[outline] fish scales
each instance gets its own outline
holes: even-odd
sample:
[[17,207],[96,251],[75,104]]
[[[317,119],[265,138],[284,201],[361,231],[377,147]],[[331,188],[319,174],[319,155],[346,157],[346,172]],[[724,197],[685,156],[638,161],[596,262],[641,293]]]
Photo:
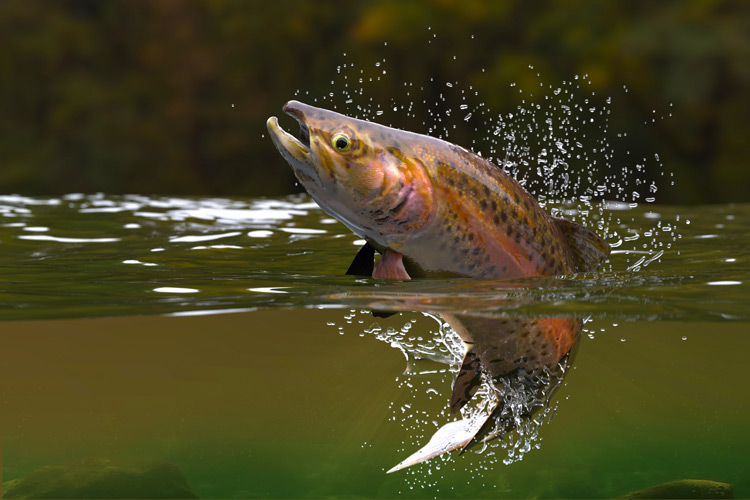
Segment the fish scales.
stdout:
[[575,318],[507,318],[488,317],[461,314],[442,314],[443,318],[453,327],[470,348],[473,355],[480,359],[482,364],[493,377],[501,377],[522,367],[528,373],[533,373],[543,367],[552,368],[569,352],[580,336],[582,320]]
[[564,246],[556,243],[562,240],[560,232],[534,200],[511,178],[501,170],[487,161],[462,149],[440,141],[435,148],[428,140],[414,146],[412,154],[421,160],[432,176],[434,195],[438,208],[433,227],[426,229],[421,236],[400,247],[407,259],[407,266],[411,263],[410,254],[418,251],[416,247],[437,248],[442,253],[431,258],[420,253],[421,274],[508,278],[546,274],[564,274],[572,271],[571,259]]
[[[456,236],[469,248],[463,248],[458,257],[464,257],[465,274],[484,277],[513,278],[546,274],[565,274],[572,270],[570,256],[560,244],[556,248],[553,242],[561,240],[559,232],[536,202],[511,178],[501,170],[487,161],[458,148],[450,148],[454,160],[438,162],[438,193],[446,199],[442,206],[447,214],[441,218],[443,231],[455,240]],[[471,259],[471,255],[482,256],[477,259]]]

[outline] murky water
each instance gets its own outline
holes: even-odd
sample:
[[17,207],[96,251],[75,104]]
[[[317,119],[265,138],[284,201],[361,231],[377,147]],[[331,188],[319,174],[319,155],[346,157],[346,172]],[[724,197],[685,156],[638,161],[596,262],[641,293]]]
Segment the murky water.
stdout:
[[[57,200],[0,196],[0,298],[2,475],[6,483],[44,466],[90,459],[171,461],[183,472],[192,490],[200,497],[408,497],[610,497],[673,479],[704,478],[730,482],[739,498],[750,496],[746,474],[750,396],[744,388],[746,353],[750,347],[750,205],[685,207],[607,203],[584,215],[574,206],[549,203],[546,208],[600,226],[616,249],[600,273],[512,281],[436,280],[395,283],[342,275],[358,248],[357,238],[303,196],[262,200],[87,196],[71,195]],[[447,409],[457,365],[454,337],[436,315],[459,311],[493,318],[588,317],[578,354],[533,436],[513,434],[481,451],[481,446],[460,456],[455,453],[386,476],[385,472],[424,444],[441,425],[456,419]],[[372,317],[370,309],[404,312],[385,319]]]

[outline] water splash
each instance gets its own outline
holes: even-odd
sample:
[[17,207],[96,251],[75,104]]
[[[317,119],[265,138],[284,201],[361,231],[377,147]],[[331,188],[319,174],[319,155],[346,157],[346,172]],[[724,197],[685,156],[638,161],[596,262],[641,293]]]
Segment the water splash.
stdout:
[[[555,371],[546,367],[530,375],[522,370],[494,380],[486,375],[470,403],[462,407],[458,416],[450,414],[448,407],[449,390],[459,371],[466,349],[462,340],[449,324],[438,315],[429,313],[419,313],[426,321],[420,321],[412,314],[402,314],[393,319],[377,321],[368,310],[351,309],[344,317],[345,325],[329,321],[329,326],[335,326],[340,334],[371,335],[402,353],[406,362],[404,372],[396,381],[400,396],[390,404],[391,416],[389,421],[400,425],[409,435],[409,441],[394,451],[394,457],[412,453],[417,445],[424,445],[438,429],[448,422],[460,420],[483,423],[499,407],[492,420],[495,429],[488,432],[488,439],[471,450],[478,478],[498,461],[508,464],[521,460],[529,451],[540,448],[542,427],[551,419],[557,408],[557,403],[553,403],[552,395],[561,384],[567,367],[567,356]],[[454,451],[400,472],[408,477],[411,484],[426,488],[434,488],[436,479],[433,475],[449,464],[451,468],[467,460]],[[380,326],[386,321],[392,324]]]
[[[527,92],[510,81],[509,88],[518,102],[512,110],[499,113],[490,109],[471,83],[431,80],[422,84],[388,81],[393,92],[390,102],[378,102],[369,93],[391,75],[396,74],[385,58],[375,61],[374,77],[368,63],[345,58],[331,82],[331,91],[312,102],[355,117],[393,126],[392,120],[418,125],[412,130],[450,140],[453,131],[469,127],[474,133],[470,144],[464,144],[507,171],[527,189],[553,217],[561,217],[593,228],[612,245],[612,259],[603,266],[603,273],[625,266],[627,273],[639,273],[653,263],[658,263],[681,237],[679,214],[670,220],[658,213],[637,226],[632,211],[644,203],[649,204],[656,202],[656,177],[672,177],[655,152],[652,158],[633,158],[623,144],[629,132],[614,130],[610,121],[618,96],[600,96],[593,90],[590,75],[575,75],[568,81],[546,83],[537,71],[533,77],[538,85],[535,91]],[[503,409],[499,422],[513,422],[515,430],[506,434],[499,442],[506,452],[502,461],[506,464],[521,460],[527,452],[538,446],[541,426],[554,412],[547,397],[541,400],[535,388],[544,387],[550,395],[563,379],[548,370],[531,383],[524,372],[501,381],[502,392],[485,380],[476,398],[481,402],[479,406],[467,405],[462,411],[463,418],[471,418],[500,402]],[[457,334],[437,316],[433,316],[440,326],[431,338],[414,340],[407,335],[412,323],[406,323],[400,330],[390,327],[384,330],[377,324],[365,331],[402,352],[407,360],[407,373],[418,374],[412,367],[418,358],[448,363],[451,374],[457,373],[464,353],[464,346]],[[400,417],[405,426],[423,438],[424,429],[409,423],[403,406]],[[603,332],[605,328],[589,323],[584,331],[592,340],[597,329]],[[426,94],[438,95],[434,100],[425,99]],[[432,466],[426,465],[428,477]]]
[[[448,81],[442,82],[433,77],[424,82],[394,81],[395,77],[373,74],[372,68],[388,70],[387,75],[398,74],[385,57],[373,62],[355,60],[344,55],[327,93],[318,97],[304,93],[313,103],[351,116],[392,126],[396,122],[414,131],[451,141],[454,130],[471,131],[470,143],[460,144],[489,159],[506,170],[528,190],[552,216],[564,217],[597,230],[616,249],[616,254],[637,271],[660,258],[681,236],[679,217],[668,221],[656,215],[653,225],[634,228],[628,212],[642,204],[656,203],[657,179],[663,184],[674,176],[661,161],[657,151],[649,157],[635,158],[627,148],[628,131],[616,130],[610,121],[620,96],[598,96],[589,74],[573,75],[569,80],[549,83],[532,65],[519,69],[519,79],[526,81],[525,90],[511,81],[505,90],[500,89],[512,109],[500,112],[491,109],[471,82]],[[373,95],[382,95],[382,85],[388,85],[389,102],[377,101]]]

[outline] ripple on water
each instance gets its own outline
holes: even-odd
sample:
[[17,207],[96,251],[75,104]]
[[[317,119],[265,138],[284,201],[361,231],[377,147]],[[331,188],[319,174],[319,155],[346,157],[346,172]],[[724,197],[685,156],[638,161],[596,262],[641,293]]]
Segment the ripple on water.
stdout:
[[65,243],[112,243],[120,241],[120,238],[84,238],[62,237],[47,235],[21,235],[17,237],[24,240],[43,241],[47,241]]
[[225,238],[229,238],[238,236],[242,233],[238,232],[231,232],[227,233],[202,235],[176,236],[169,239],[170,243],[183,242],[191,242],[189,243],[210,241]]
[[[748,236],[744,228],[750,225],[750,207],[744,205],[687,208],[659,207],[658,213],[646,206],[615,202],[605,203],[603,219],[616,247],[602,272],[565,277],[547,277],[511,282],[481,282],[474,280],[438,280],[391,283],[343,275],[363,240],[349,232],[341,223],[335,223],[305,196],[257,200],[187,199],[135,196],[75,196],[54,199],[0,197],[0,264],[11,283],[4,286],[7,306],[1,314],[6,318],[64,317],[73,314],[92,316],[138,313],[146,303],[152,313],[173,313],[182,311],[286,307],[348,307],[412,310],[463,308],[509,315],[567,315],[575,313],[632,319],[747,319],[750,314],[740,303],[750,299],[742,276],[749,274]],[[192,290],[180,301],[161,301],[156,297],[178,292],[152,292],[171,288]],[[48,291],[49,283],[66,283],[51,302]],[[719,219],[724,226],[720,234],[709,231]],[[566,210],[566,205],[547,202],[549,209]],[[675,232],[676,223],[684,224]]]
[[154,292],[163,293],[181,294],[196,293],[200,292],[200,290],[195,288],[173,287],[158,287],[153,289]]
[[254,231],[251,231],[247,233],[248,236],[252,238],[265,238],[269,237],[273,235],[273,232],[268,230],[258,230]]

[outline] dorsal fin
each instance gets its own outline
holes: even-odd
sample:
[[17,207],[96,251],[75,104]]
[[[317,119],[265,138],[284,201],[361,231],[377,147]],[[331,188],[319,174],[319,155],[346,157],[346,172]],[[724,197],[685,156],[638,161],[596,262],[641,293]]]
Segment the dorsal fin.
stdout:
[[360,249],[353,260],[349,268],[346,272],[347,275],[351,275],[371,277],[374,269],[374,260],[375,248],[367,241]]
[[575,271],[580,272],[587,272],[595,270],[610,253],[610,246],[600,237],[594,232],[588,228],[578,224],[559,218],[552,218],[552,220],[562,232],[573,256]]
[[481,382],[481,364],[479,359],[474,352],[469,349],[464,358],[460,370],[454,383],[453,389],[450,401],[450,409],[451,413],[455,413],[463,407],[472,397],[478,388]]

